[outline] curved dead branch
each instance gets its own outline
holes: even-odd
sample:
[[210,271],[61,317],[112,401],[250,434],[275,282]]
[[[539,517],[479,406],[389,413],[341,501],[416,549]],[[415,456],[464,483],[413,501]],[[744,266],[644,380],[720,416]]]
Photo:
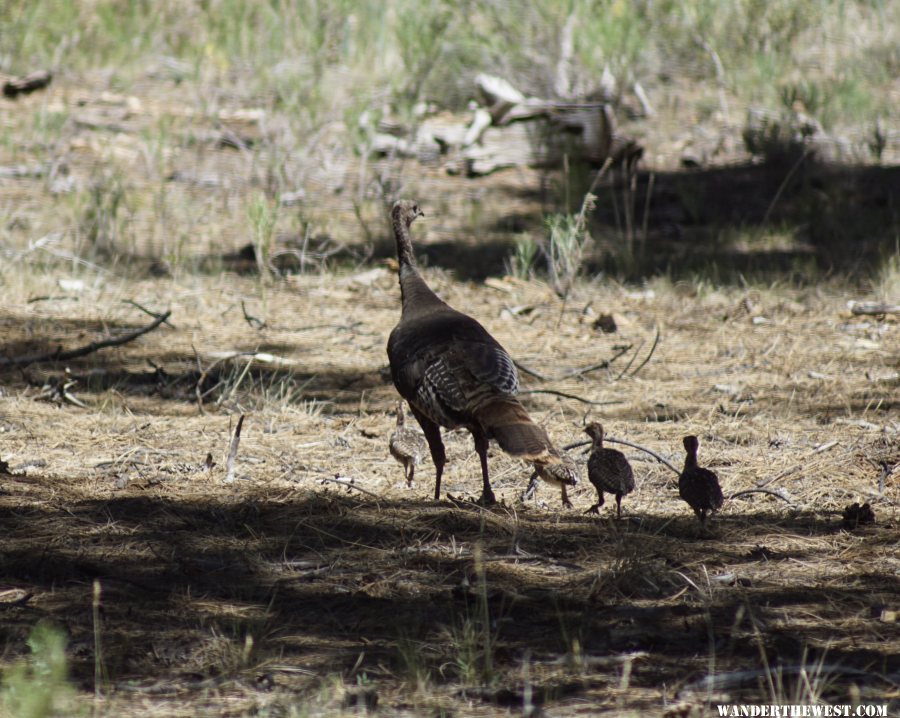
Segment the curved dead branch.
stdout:
[[0,366],[26,366],[31,364],[56,361],[65,361],[82,357],[103,349],[123,345],[157,328],[171,316],[171,309],[162,314],[157,316],[155,320],[145,327],[115,338],[111,337],[88,344],[65,352],[60,346],[55,352],[29,355],[21,357],[0,357]]

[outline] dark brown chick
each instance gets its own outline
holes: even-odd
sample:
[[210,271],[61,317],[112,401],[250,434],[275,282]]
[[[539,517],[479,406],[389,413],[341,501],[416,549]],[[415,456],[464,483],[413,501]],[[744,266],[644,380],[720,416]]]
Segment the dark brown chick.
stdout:
[[699,441],[696,436],[684,436],[683,443],[686,453],[686,457],[683,470],[679,477],[679,493],[682,499],[690,505],[700,521],[703,528],[705,528],[708,513],[712,513],[722,507],[724,499],[717,475],[712,471],[698,466],[697,456]]
[[615,449],[603,448],[603,427],[598,423],[591,423],[584,430],[593,439],[592,451],[588,461],[588,478],[598,491],[599,501],[587,511],[599,514],[599,509],[604,503],[604,492],[615,495],[617,507],[617,517],[621,518],[621,501],[622,497],[632,492],[635,486],[632,468],[623,453]]
[[567,454],[554,451],[554,454],[561,460],[551,463],[537,461],[533,463],[534,471],[522,499],[529,499],[534,493],[538,478],[552,485],[560,487],[561,492],[561,499],[563,506],[571,508],[572,504],[567,495],[567,486],[576,486],[578,478],[578,470],[576,462]]
[[420,463],[427,446],[423,435],[411,428],[406,426],[403,402],[398,402],[397,409],[396,427],[390,436],[389,445],[390,454],[404,467],[404,475],[407,481],[407,486],[413,486],[415,468]]

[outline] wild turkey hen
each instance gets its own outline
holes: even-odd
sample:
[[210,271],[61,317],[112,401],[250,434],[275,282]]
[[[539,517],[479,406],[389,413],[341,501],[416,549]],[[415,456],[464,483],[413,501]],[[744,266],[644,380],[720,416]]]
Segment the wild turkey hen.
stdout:
[[701,526],[705,529],[706,525],[707,513],[715,511],[722,507],[724,500],[717,475],[713,472],[698,465],[697,454],[699,446],[699,442],[696,436],[686,436],[683,440],[683,444],[686,451],[686,457],[683,470],[679,477],[679,493],[682,499],[689,504],[701,522]]
[[585,432],[592,438],[592,450],[588,463],[588,471],[589,479],[598,491],[599,501],[587,511],[599,514],[599,509],[604,503],[603,493],[607,492],[615,495],[617,507],[617,517],[621,518],[621,498],[634,490],[635,485],[632,468],[624,454],[617,450],[603,447],[603,427],[598,423],[591,423],[585,428]]
[[398,402],[397,409],[396,427],[389,438],[389,450],[391,454],[404,468],[404,474],[408,487],[413,485],[415,469],[424,454],[426,443],[423,437],[416,431],[405,425],[405,415],[402,402]]
[[543,428],[534,423],[515,395],[518,390],[518,376],[512,358],[479,322],[445,304],[428,286],[416,268],[410,233],[411,222],[424,214],[414,200],[400,200],[392,207],[391,218],[397,248],[402,305],[401,319],[389,336],[387,348],[393,382],[399,393],[409,404],[426,437],[435,467],[435,500],[439,500],[442,472],[447,460],[439,428],[465,427],[471,432],[481,464],[483,484],[481,503],[496,503],[489,481],[487,454],[489,439],[495,439],[503,450],[511,455],[544,465],[562,461]]

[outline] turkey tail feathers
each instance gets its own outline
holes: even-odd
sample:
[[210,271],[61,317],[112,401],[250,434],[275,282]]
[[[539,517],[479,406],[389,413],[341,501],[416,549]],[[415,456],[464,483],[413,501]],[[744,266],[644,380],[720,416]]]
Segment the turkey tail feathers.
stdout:
[[510,397],[495,400],[476,411],[476,419],[489,437],[494,438],[505,452],[511,455],[531,460],[540,459],[548,459],[555,451],[545,430],[533,422],[525,409],[516,399]]

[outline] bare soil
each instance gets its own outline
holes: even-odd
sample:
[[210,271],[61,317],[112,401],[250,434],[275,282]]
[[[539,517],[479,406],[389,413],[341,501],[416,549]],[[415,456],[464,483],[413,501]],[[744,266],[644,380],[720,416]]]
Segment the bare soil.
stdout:
[[[428,225],[417,227],[431,285],[454,306],[480,319],[525,369],[523,402],[561,446],[584,440],[585,420],[602,420],[608,435],[649,447],[675,465],[686,433],[701,437],[700,461],[718,473],[728,501],[703,533],[678,495],[674,473],[649,455],[621,446],[635,466],[637,490],[623,500],[623,519],[583,514],[597,495],[584,477],[563,509],[556,490],[540,485],[535,501],[521,502],[530,469],[495,449],[489,461],[500,505],[488,510],[471,503],[481,484],[477,458],[464,431],[448,435],[447,499],[431,501],[432,465],[422,464],[412,490],[404,482],[402,468],[388,454],[396,394],[386,374],[385,339],[400,313],[396,278],[388,266],[355,267],[266,281],[223,259],[247,239],[246,218],[214,190],[195,187],[197,269],[154,278],[145,272],[155,238],[138,245],[132,263],[74,268],[27,245],[65,201],[51,197],[43,179],[17,178],[0,183],[0,198],[25,220],[0,281],[0,353],[7,357],[74,347],[114,332],[133,330],[151,319],[124,299],[152,309],[172,308],[171,323],[122,348],[3,372],[0,386],[0,589],[24,589],[27,602],[0,606],[0,666],[27,656],[25,638],[39,620],[65,630],[78,702],[108,715],[689,715],[726,702],[900,703],[900,324],[896,316],[853,317],[846,304],[868,288],[845,276],[814,284],[741,284],[739,258],[751,256],[753,268],[776,269],[769,249],[725,249],[710,229],[766,215],[774,190],[736,219],[706,196],[727,187],[760,187],[754,166],[671,175],[659,187],[681,187],[654,214],[645,257],[657,250],[701,263],[705,246],[728,271],[718,284],[679,270],[637,287],[604,278],[579,283],[565,302],[540,280],[497,279],[512,236],[540,218],[542,175],[532,169],[455,182],[456,195],[425,195]],[[833,258],[848,255],[841,243],[810,244],[804,251],[824,270],[868,267],[884,244],[857,247],[852,267]],[[332,237],[365,251],[365,237],[341,228],[338,200],[323,191],[322,216],[333,218]],[[73,177],[104,161],[79,129],[70,153]],[[235,482],[224,484],[225,460],[237,414],[245,414]],[[869,176],[884,169],[828,170],[842,184],[863,176],[891,200],[897,188]],[[850,503],[870,503],[875,524],[852,526],[841,519]],[[599,313],[612,313],[617,332],[606,335],[593,327]],[[470,228],[453,252],[439,253],[461,222]],[[153,222],[150,199],[135,207],[135,222]],[[790,192],[778,211],[809,210]],[[74,381],[67,392],[85,407],[61,399],[53,387]],[[235,166],[234,149],[203,150]],[[101,590],[99,622],[93,621],[93,584]],[[141,163],[134,164],[133,186],[142,187]],[[197,258],[218,256],[214,272]],[[83,287],[60,287],[73,273]],[[705,209],[688,222],[687,204]]]

